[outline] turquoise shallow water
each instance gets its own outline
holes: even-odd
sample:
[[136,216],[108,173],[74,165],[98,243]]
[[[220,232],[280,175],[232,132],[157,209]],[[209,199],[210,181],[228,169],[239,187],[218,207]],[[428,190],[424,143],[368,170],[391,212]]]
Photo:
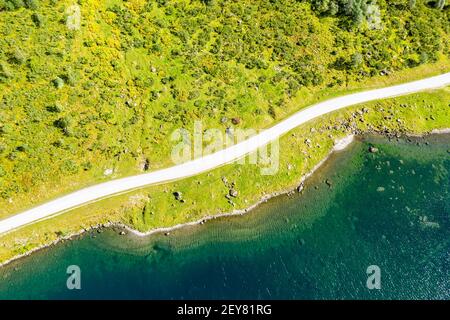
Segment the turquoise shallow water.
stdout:
[[[307,183],[303,195],[281,196],[266,203],[245,216],[216,219],[201,226],[189,227],[172,232],[170,236],[158,235],[142,238],[118,235],[118,230],[108,230],[100,234],[95,232],[41,251],[0,268],[0,298],[138,298],[175,299],[179,298],[230,299],[256,298],[271,299],[316,299],[320,298],[341,299],[402,299],[450,299],[450,135],[394,141],[379,137],[367,137],[353,144],[350,149],[335,155]],[[77,264],[81,270],[81,290],[68,290],[66,286],[66,267]],[[366,287],[367,269],[371,265],[378,265],[381,271],[381,290],[370,290]],[[374,154],[367,152],[369,145],[375,145],[380,151]]]

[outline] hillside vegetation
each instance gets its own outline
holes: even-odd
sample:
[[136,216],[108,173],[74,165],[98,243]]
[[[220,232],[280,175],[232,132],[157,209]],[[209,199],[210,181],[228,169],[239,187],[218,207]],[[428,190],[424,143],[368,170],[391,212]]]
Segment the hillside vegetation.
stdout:
[[[449,106],[450,96],[450,86],[448,88],[377,101],[347,108],[314,120],[293,130],[279,140],[281,151],[279,165],[279,170],[276,175],[262,175],[261,170],[266,164],[250,165],[229,164],[190,178],[159,185],[155,185],[116,196],[75,209],[55,217],[26,226],[7,234],[0,235],[0,263],[38,247],[98,225],[120,222],[136,230],[145,232],[160,227],[168,227],[201,219],[206,216],[246,209],[269,194],[292,190],[297,190],[302,177],[308,173],[324,159],[333,147],[335,140],[354,132],[367,132],[388,134],[393,140],[397,134],[424,134],[432,130],[448,127],[450,116]],[[405,139],[403,143],[417,143],[423,152],[414,154],[414,162],[438,156],[433,152],[429,152],[434,146],[425,139]],[[398,162],[392,164],[386,163],[392,170],[404,170],[403,162],[409,156],[398,149]],[[304,188],[317,187],[327,189],[336,188],[335,181],[326,179],[317,185],[306,182]],[[436,162],[435,184],[442,184],[443,180],[439,173],[443,168]],[[443,150],[439,157],[444,160],[448,158],[448,151]],[[238,192],[235,197],[230,197],[230,188]],[[382,149],[372,155],[374,158],[383,153]],[[181,195],[181,200],[174,196],[175,191]],[[275,212],[273,219],[281,219]],[[393,144],[390,148],[397,148],[398,144]],[[405,192],[415,192],[414,188]],[[360,166],[354,162],[351,166]]]
[[[336,94],[374,77],[386,77],[411,68],[446,60],[449,56],[449,8],[444,1],[398,0],[393,1],[341,0],[258,0],[194,0],[188,1],[100,0],[0,0],[0,198],[1,216],[12,213],[28,204],[101,180],[170,165],[170,135],[175,128],[183,127],[190,128],[195,120],[202,120],[205,126],[224,128],[235,126],[259,128],[267,126],[313,100],[319,94]],[[113,175],[106,177],[104,172],[112,168]]]

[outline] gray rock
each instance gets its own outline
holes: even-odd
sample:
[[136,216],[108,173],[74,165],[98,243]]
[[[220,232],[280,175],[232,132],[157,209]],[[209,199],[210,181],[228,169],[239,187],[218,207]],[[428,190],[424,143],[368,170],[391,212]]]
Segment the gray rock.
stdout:
[[150,167],[150,163],[149,159],[146,158],[143,163],[142,166],[142,170],[144,171],[148,171]]
[[221,178],[223,183],[226,185],[228,184],[228,179],[224,176]]
[[369,148],[369,152],[372,153],[377,153],[379,151],[378,148],[371,146]]
[[173,194],[176,200],[181,201],[182,199],[182,193],[178,191],[174,191],[176,192],[173,192]]

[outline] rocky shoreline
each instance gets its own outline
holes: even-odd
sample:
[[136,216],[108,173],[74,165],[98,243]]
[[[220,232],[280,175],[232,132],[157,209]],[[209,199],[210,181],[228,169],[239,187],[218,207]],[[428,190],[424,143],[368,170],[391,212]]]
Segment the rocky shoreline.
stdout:
[[296,192],[301,193],[303,190],[305,181],[312,175],[329,159],[332,154],[346,149],[354,140],[355,136],[361,136],[367,134],[374,134],[387,137],[388,139],[406,137],[426,137],[435,134],[450,134],[450,128],[437,129],[421,134],[417,134],[401,132],[395,132],[372,130],[361,132],[351,127],[353,133],[349,134],[343,138],[336,140],[334,146],[327,155],[306,174],[301,177],[296,187],[264,195],[261,199],[245,209],[234,210],[227,213],[213,215],[209,215],[195,221],[179,224],[169,227],[156,228],[145,232],[141,232],[121,223],[115,222],[109,222],[96,225],[57,239],[47,244],[42,245],[32,249],[31,250],[0,263],[0,268],[12,262],[30,255],[42,249],[51,247],[65,241],[73,240],[87,232],[96,230],[98,232],[105,228],[117,228],[118,235],[124,235],[128,232],[136,236],[143,237],[159,233],[163,233],[168,236],[172,231],[189,226],[201,225],[210,220],[218,218],[236,216],[246,214],[267,201],[272,198],[283,195],[290,195]]

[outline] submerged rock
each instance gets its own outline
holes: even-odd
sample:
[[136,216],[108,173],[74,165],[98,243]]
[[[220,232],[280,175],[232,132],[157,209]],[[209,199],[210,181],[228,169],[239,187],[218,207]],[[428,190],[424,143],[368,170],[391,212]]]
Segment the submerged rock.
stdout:
[[378,148],[374,147],[375,146],[370,146],[369,148],[369,152],[372,153],[377,153],[379,151]]

